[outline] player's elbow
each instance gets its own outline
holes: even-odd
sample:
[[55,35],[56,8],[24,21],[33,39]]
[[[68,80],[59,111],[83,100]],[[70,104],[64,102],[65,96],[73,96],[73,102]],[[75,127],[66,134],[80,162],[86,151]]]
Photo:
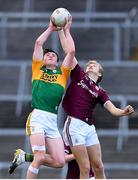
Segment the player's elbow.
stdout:
[[36,38],[35,45],[36,46],[42,46],[42,43],[39,38],[37,40]]
[[75,56],[75,49],[72,49],[69,53],[70,57],[74,58]]

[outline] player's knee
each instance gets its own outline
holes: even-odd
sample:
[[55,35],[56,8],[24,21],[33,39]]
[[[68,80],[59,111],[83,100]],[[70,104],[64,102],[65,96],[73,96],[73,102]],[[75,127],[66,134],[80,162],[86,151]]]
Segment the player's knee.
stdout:
[[102,172],[104,171],[104,166],[102,161],[97,161],[94,165],[93,167],[95,171]]
[[34,155],[34,161],[40,166],[41,164],[42,166],[45,161],[45,154],[46,153],[42,152],[37,151]]
[[64,167],[65,163],[65,159],[61,158],[63,159],[55,159],[54,162],[55,160],[55,165],[57,168],[61,168]]
[[90,166],[86,164],[87,165],[80,166],[80,169],[81,173],[85,174],[89,174],[90,170]]

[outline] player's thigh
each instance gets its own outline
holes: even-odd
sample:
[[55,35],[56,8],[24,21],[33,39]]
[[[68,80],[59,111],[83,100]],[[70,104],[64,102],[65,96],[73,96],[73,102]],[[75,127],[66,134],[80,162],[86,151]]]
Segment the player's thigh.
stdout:
[[30,140],[31,146],[39,146],[37,147],[41,146],[39,147],[44,146],[45,146],[45,138],[43,133],[36,133],[38,134],[34,134],[30,135]]
[[86,167],[84,168],[89,168],[90,165],[89,160],[88,153],[86,148],[85,145],[79,145],[71,147],[71,150],[73,154],[74,155],[76,160],[77,160],[78,163],[81,168]]
[[91,165],[98,165],[102,163],[102,157],[101,148],[100,144],[97,144],[87,147],[87,149],[90,161]]
[[61,137],[55,138],[49,138],[47,137],[45,138],[46,146],[47,153],[51,155],[53,157],[51,158],[63,160],[65,161],[65,159],[64,146],[63,141]]

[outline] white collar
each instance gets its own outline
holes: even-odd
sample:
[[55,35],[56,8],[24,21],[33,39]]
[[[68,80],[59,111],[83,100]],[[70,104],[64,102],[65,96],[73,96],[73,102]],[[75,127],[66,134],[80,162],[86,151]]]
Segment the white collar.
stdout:
[[96,81],[92,78],[88,76],[90,80],[92,80],[96,85]]

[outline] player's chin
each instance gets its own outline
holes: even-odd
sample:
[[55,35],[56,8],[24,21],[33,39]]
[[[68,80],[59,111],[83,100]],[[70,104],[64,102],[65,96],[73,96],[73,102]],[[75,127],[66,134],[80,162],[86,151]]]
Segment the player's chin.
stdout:
[[57,66],[57,63],[52,63],[52,62],[47,65],[51,66]]
[[86,72],[87,74],[91,72],[90,71],[89,69],[86,69]]
[[47,64],[50,65],[55,65],[57,63],[53,60],[47,60]]

